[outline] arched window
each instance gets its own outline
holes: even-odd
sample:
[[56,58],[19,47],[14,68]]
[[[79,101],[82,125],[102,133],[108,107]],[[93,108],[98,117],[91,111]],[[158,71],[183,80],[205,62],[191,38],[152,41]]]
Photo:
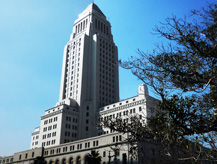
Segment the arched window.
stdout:
[[80,156],[78,158],[77,156],[76,164],[81,164],[81,160],[82,160]]
[[74,164],[74,159],[71,157],[70,156],[68,164],[69,163],[70,164]]
[[54,164],[54,161],[50,160],[49,163],[50,164]]
[[66,164],[67,162],[68,161],[64,158],[63,160],[62,158],[62,164]]
[[59,164],[60,163],[58,159],[57,159],[55,163],[55,164]]
[[88,160],[88,156],[87,155],[83,158],[85,159],[84,164],[89,164],[90,162]]

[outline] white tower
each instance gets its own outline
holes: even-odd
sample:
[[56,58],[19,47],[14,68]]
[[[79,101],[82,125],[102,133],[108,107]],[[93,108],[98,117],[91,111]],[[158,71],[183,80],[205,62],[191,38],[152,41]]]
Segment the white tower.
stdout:
[[118,60],[118,51],[116,46],[113,41],[113,37],[111,33],[111,26],[102,12],[93,2],[80,14],[78,19],[74,22],[73,31],[71,35],[70,40],[66,45],[64,50],[62,72],[59,101],[70,98],[74,99],[79,104],[79,138],[85,138],[97,135],[96,127],[90,123],[95,117],[98,109],[103,106],[119,101],[119,88],[118,65],[114,62]]

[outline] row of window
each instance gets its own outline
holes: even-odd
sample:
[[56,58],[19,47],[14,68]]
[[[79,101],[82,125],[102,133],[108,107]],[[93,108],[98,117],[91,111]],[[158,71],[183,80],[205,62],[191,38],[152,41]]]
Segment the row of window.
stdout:
[[46,146],[53,145],[55,144],[56,140],[52,140],[50,141],[44,142],[43,141],[42,146]]
[[118,142],[122,141],[122,136],[120,135],[118,136],[114,136],[113,138],[113,142]]
[[95,29],[100,31],[107,35],[109,34],[109,29],[108,25],[105,24],[99,20],[95,19]]
[[[78,67],[79,67],[79,60],[80,60],[80,58],[78,58],[78,60],[75,59],[76,56],[72,55],[75,54],[75,50],[73,50],[73,54],[72,53],[68,53],[68,58],[67,58],[68,60],[67,60],[67,77],[66,77],[65,97],[69,97],[69,96],[75,98],[76,97],[77,100],[77,94],[78,94],[78,90],[76,90],[76,94],[75,91],[74,91],[75,89],[74,88],[72,93],[72,88],[71,87],[73,85],[73,81],[74,81],[74,86],[76,86],[76,81],[74,79],[75,79],[79,77],[79,68]],[[78,49],[78,55],[80,56],[80,48]],[[71,55],[71,59],[73,60],[70,62],[70,60],[69,60],[70,58],[69,58],[69,55]],[[71,86],[70,86],[70,83],[68,84],[68,82],[71,82]],[[75,46],[73,46],[73,49],[75,49]],[[76,61],[78,62],[78,64],[76,65]],[[70,68],[72,68],[72,71],[70,71]],[[69,74],[69,72],[71,72],[72,74]],[[79,46],[82,45],[79,43]],[[76,72],[77,72],[77,76],[76,76]],[[78,89],[78,85],[77,85],[77,89]],[[69,90],[71,88],[71,92]],[[77,82],[78,82],[78,79],[77,79]],[[80,38],[81,41],[81,38]],[[75,74],[73,75],[73,74]],[[74,43],[75,43],[75,42]],[[77,69],[76,69],[77,68]]]
[[100,38],[99,40],[100,46],[100,48],[103,48],[105,50],[109,50],[110,53],[113,49],[114,51],[114,46],[112,42],[112,44],[107,42],[107,41],[104,40]]
[[53,117],[55,118],[51,118],[49,119],[44,121],[44,125],[49,124],[47,123],[52,123],[53,121],[56,122],[58,118],[59,117]]
[[65,135],[66,137],[70,137],[70,135],[71,133],[71,137],[72,137],[76,138],[77,136],[77,134],[72,132],[72,133],[68,131],[65,131]]
[[56,132],[52,132],[54,133],[48,133],[46,136],[46,134],[42,136],[42,139],[50,138],[51,136],[54,137],[56,136]]
[[[129,100],[126,100],[125,103],[128,104],[129,102]],[[112,107],[116,107],[116,103],[115,105],[114,103]],[[117,105],[122,105],[122,102],[121,102]],[[109,106],[105,107],[108,109],[111,107]],[[139,111],[141,111],[141,107],[139,107]],[[131,101],[135,101],[136,99],[135,98]],[[119,106],[118,110],[120,108]]]
[[33,140],[34,140],[37,139],[35,140],[39,139],[39,135],[35,136],[33,136]]
[[[61,153],[61,150],[63,152],[67,152],[68,151],[68,147],[64,147],[61,149],[62,148],[57,148],[56,151],[56,153]],[[93,147],[99,146],[99,141],[97,140],[92,142]],[[83,144],[77,144],[77,150],[79,150],[83,148]],[[75,145],[73,145],[69,147],[69,151],[74,151],[75,149]],[[90,146],[90,142],[85,142],[87,143],[84,143],[85,148],[89,148]],[[54,154],[55,150],[54,152],[54,149],[51,149],[50,152],[50,154]],[[46,151],[45,155],[48,155],[48,151]],[[65,144],[67,141],[66,139],[66,141]]]
[[87,19],[85,20],[84,20],[77,25],[75,27],[75,33],[77,34],[82,31],[87,27],[88,19]]
[[0,164],[3,163],[3,164],[6,163],[13,162],[13,158],[7,158],[9,159],[4,160],[6,159],[0,160]]
[[71,121],[75,123],[79,122],[78,121],[78,120],[79,119],[68,116],[66,116],[66,121]]
[[77,126],[69,124],[66,124],[65,127],[67,129],[71,129],[71,126],[73,130],[77,130]]
[[[106,116],[105,115],[104,120],[106,120],[114,118],[120,117],[122,116],[122,112],[118,112],[120,113],[116,113],[116,117],[115,116],[115,114],[109,115],[110,116]],[[128,114],[132,114],[136,113],[136,112],[135,108],[132,109],[123,111],[123,116],[128,116]],[[139,109],[140,113],[142,110],[142,109],[140,106]],[[103,119],[103,118],[101,118],[101,122]]]
[[[49,127],[44,127],[43,132],[46,132],[48,129],[48,131],[52,130],[52,126],[47,126]],[[56,129],[57,128],[57,124],[55,124],[54,126],[53,124],[53,129]]]
[[34,142],[32,142],[32,146],[37,145],[38,145],[38,141]]
[[[31,157],[34,157],[35,155],[33,151],[31,154]],[[28,157],[28,153],[25,154],[25,159],[29,158]],[[22,155],[19,155],[19,160],[23,159],[22,158]]]

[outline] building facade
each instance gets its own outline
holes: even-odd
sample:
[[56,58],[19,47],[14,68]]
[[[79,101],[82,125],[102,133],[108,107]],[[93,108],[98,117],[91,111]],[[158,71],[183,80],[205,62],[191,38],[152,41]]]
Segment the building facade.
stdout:
[[[63,55],[62,75],[61,80],[59,102],[57,102],[56,106],[50,109],[46,110],[45,114],[41,118],[41,124],[38,130],[39,134],[39,141],[35,142],[35,132],[32,133],[31,149],[42,146],[47,147],[90,137],[97,136],[98,132],[96,127],[93,123],[96,119],[98,109],[103,106],[120,101],[119,100],[119,90],[118,65],[114,62],[118,60],[118,54],[117,47],[114,43],[112,34],[111,33],[111,26],[102,12],[93,2],[79,15],[78,19],[74,22],[73,29],[69,42],[66,44]],[[76,120],[76,122],[71,122],[65,119],[72,119],[72,121]]]
[[[86,155],[92,151],[98,151],[102,158],[102,163],[108,163],[109,161],[124,162],[126,158],[131,159],[129,152],[129,146],[126,142],[127,134],[121,134],[106,128],[98,129],[96,125],[96,121],[109,119],[122,118],[127,120],[130,115],[135,115],[142,119],[145,119],[155,114],[156,110],[156,105],[158,101],[149,95],[147,86],[143,84],[138,87],[138,95],[134,97],[125,100],[119,101],[119,86],[118,67],[117,63],[118,59],[118,51],[113,39],[111,31],[111,26],[102,12],[93,2],[80,14],[73,27],[73,31],[69,41],[64,48],[61,82],[59,100],[55,106],[45,111],[45,114],[41,116],[41,126],[36,128],[31,137],[31,144],[30,149],[22,152],[18,152],[11,156],[0,158],[0,164],[11,163],[32,163],[35,158],[39,156],[43,156],[48,164],[54,164],[64,163],[73,164],[87,164]],[[135,163],[138,163],[138,160],[130,160]]]
[[80,14],[78,19],[74,22],[73,31],[71,35],[70,40],[66,45],[64,50],[62,72],[59,101],[70,98],[74,99],[79,104],[79,126],[84,128],[79,128],[78,135],[79,139],[95,136],[97,132],[95,127],[89,124],[91,118],[96,117],[97,110],[101,107],[119,101],[119,92],[118,65],[114,62],[118,60],[118,54],[116,45],[114,44],[113,37],[111,33],[111,26],[102,12],[93,2]]

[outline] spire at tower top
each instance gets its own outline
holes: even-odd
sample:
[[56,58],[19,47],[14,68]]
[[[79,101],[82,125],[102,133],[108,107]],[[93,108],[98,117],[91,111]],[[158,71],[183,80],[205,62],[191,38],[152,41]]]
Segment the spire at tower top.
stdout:
[[88,6],[79,16],[84,14],[88,12],[89,14],[90,11],[97,12],[104,17],[106,17],[104,14],[97,5],[93,2],[94,3],[92,3],[89,5]]

